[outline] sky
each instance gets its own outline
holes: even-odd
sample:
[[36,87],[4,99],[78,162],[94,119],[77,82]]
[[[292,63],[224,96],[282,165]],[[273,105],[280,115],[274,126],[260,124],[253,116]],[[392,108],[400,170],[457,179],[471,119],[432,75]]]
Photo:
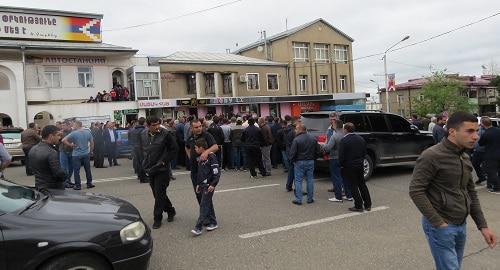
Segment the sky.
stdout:
[[[287,21],[289,29],[321,17],[354,39],[353,46],[353,59],[382,52],[409,34],[409,39],[399,45],[403,46],[414,43],[492,15],[500,11],[500,1],[486,0],[465,1],[461,0],[376,0],[312,0],[308,1],[276,0],[243,0],[204,12],[187,16],[183,15],[214,7],[235,0],[145,0],[141,1],[121,0],[91,0],[79,1],[57,0],[4,0],[0,5],[63,10],[103,14],[103,42],[139,49],[138,55],[155,56],[166,56],[177,51],[210,52],[224,52],[228,49],[233,50],[260,39],[260,30],[265,30],[269,36],[286,30]],[[424,43],[389,53],[387,57],[388,73],[396,73],[396,84],[412,79],[430,75],[432,71],[445,70],[449,73],[458,73],[462,75],[478,75],[499,71],[500,61],[500,15]],[[376,93],[377,85],[384,87],[384,66],[380,56],[354,60],[354,71],[355,91]],[[121,30],[122,28],[161,20],[165,22]]]

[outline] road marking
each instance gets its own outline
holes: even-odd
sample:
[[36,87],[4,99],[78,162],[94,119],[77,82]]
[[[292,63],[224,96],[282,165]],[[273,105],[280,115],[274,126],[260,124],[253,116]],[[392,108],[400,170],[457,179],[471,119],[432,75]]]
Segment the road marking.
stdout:
[[277,186],[281,185],[279,184],[269,184],[267,185],[263,185],[247,187],[240,188],[228,189],[224,190],[220,190],[214,191],[217,193],[229,192],[234,191],[246,190],[253,189],[268,187]]
[[[110,178],[98,179],[92,181],[98,183],[104,182],[123,181],[128,180],[137,179],[137,176],[133,175],[131,176],[126,176],[120,177]],[[186,175],[191,173],[188,171],[186,172],[175,172],[174,171],[173,176]]]
[[239,235],[240,238],[245,239],[261,236],[274,233],[281,232],[313,225],[334,221],[355,216],[363,215],[368,214],[373,212],[382,211],[390,208],[387,206],[373,207],[371,211],[359,212],[354,212],[325,218],[306,222],[289,225],[275,228],[256,232]]

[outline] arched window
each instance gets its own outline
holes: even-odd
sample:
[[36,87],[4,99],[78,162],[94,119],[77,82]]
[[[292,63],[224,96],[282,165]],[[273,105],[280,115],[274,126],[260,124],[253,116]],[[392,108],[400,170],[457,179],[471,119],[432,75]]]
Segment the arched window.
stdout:
[[0,73],[0,90],[10,90],[10,81],[7,75],[1,72]]

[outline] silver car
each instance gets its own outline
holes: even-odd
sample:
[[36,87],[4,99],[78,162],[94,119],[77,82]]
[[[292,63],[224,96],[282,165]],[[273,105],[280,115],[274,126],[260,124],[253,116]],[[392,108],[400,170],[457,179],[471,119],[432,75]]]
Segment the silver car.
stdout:
[[11,128],[9,129],[5,129],[1,132],[2,138],[3,136],[4,145],[7,150],[12,157],[12,161],[20,161],[24,164],[25,157],[24,153],[22,149],[21,136],[22,129],[15,128]]

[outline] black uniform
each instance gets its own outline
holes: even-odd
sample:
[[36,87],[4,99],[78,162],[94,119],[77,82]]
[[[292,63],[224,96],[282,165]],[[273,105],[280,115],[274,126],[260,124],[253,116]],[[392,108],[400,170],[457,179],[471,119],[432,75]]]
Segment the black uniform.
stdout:
[[147,177],[148,176],[155,201],[154,208],[154,220],[161,222],[164,210],[170,216],[175,215],[175,210],[167,195],[167,190],[170,180],[170,161],[176,156],[178,149],[174,137],[166,130],[162,128],[156,134],[152,134],[148,131],[141,132],[141,144],[142,146],[144,159],[142,165],[144,171]]

